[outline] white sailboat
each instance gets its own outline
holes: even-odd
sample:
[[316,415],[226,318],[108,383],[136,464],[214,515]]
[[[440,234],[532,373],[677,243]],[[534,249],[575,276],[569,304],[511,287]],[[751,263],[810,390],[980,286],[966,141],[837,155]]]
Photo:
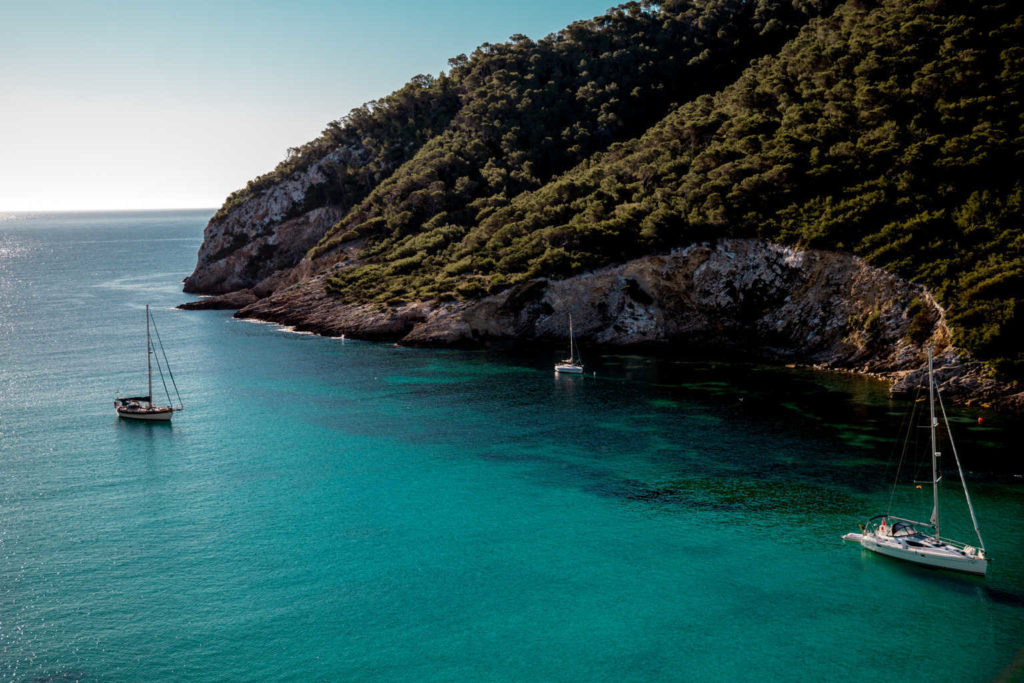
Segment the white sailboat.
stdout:
[[[984,576],[987,570],[988,561],[974,509],[969,496],[963,473],[941,397],[935,385],[931,349],[928,357],[930,435],[932,473],[933,507],[929,523],[918,522],[888,514],[877,515],[861,526],[861,533],[847,533],[842,539],[859,542],[864,548],[882,555],[931,567],[951,570]],[[962,484],[968,508],[978,540],[978,545],[974,546],[940,537],[939,484],[942,478],[939,466],[940,453],[937,447],[937,433],[938,421],[935,411],[936,395]]]
[[570,351],[569,357],[556,364],[554,367],[556,373],[564,373],[579,374],[583,372],[583,367],[582,360],[579,354],[578,347],[574,344],[574,339],[571,314],[569,314],[569,329]]
[[[146,396],[116,397],[114,401],[115,410],[119,417],[128,419],[157,421],[169,421],[175,411],[183,410],[183,406],[155,323],[152,320],[147,303],[146,308],[146,342],[148,391]],[[178,406],[153,404],[152,367],[152,361],[155,356],[158,370],[167,398],[167,403],[172,404],[163,371],[163,367],[167,368],[168,374],[178,399]],[[160,349],[160,355],[156,353],[150,332],[151,325]],[[161,355],[163,360],[161,365]]]

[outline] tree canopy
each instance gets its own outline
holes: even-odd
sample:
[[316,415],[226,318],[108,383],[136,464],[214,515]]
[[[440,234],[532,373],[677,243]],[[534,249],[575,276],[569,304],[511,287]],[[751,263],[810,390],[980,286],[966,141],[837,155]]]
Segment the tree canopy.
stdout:
[[358,262],[329,278],[328,290],[344,301],[377,302],[478,297],[533,277],[559,277],[705,239],[754,236],[798,246],[845,250],[929,287],[948,310],[955,341],[1010,376],[1024,377],[1024,233],[1021,229],[1024,149],[1024,16],[1018,3],[992,0],[819,0],[678,0],[628,3],[535,42],[520,35],[451,60],[451,71],[439,78],[419,77],[397,93],[350,114],[227,202],[238,201],[343,144],[366,152],[307,196],[307,206],[335,204],[348,211],[311,252],[320,256],[356,239],[366,239]]

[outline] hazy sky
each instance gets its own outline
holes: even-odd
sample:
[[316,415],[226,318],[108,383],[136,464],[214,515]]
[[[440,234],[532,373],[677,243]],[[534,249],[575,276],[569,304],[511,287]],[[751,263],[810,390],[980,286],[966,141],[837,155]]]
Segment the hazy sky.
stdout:
[[485,42],[500,42],[519,32],[538,39],[578,19],[593,17],[618,2],[614,0],[515,0],[261,1],[177,0],[104,2],[96,0],[0,0],[0,211],[210,207],[219,206],[227,194],[274,167],[291,148],[318,136],[327,123],[361,104],[393,92],[415,74],[447,70],[447,59]]

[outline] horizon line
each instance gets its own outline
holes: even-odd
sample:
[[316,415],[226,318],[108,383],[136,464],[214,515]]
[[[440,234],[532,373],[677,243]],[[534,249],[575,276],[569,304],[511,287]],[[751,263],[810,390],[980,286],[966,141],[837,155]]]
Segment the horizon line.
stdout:
[[72,213],[104,213],[127,212],[151,212],[174,211],[216,211],[220,207],[214,207],[182,207],[142,208],[105,208],[71,209],[4,209],[0,208],[0,215],[23,214],[49,214]]

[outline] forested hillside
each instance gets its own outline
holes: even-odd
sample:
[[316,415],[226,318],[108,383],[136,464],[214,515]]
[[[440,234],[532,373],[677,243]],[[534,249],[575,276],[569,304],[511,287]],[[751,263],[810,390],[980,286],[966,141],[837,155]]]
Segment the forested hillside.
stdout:
[[336,205],[348,211],[310,254],[327,257],[343,245],[360,244],[359,258],[330,277],[327,289],[342,302],[475,298],[536,276],[559,277],[705,239],[756,236],[793,245],[849,251],[930,288],[948,311],[956,342],[1011,376],[1024,376],[1024,311],[1018,301],[1024,286],[1022,77],[1024,69],[1024,13],[1018,3],[987,0],[690,1],[628,3],[535,43],[522,35],[451,60],[452,70],[439,78],[419,77],[402,90],[331,125],[321,138],[298,149],[274,171],[228,199],[223,212],[340,145],[365,150],[356,163],[335,169],[332,179],[307,194],[305,207]]
[[[370,204],[344,222],[345,226],[398,200],[418,204],[420,199],[408,197],[410,184],[457,180],[472,174],[478,181],[444,186],[451,205],[477,197],[506,198],[527,188],[535,187],[614,141],[634,136],[665,114],[670,105],[725,85],[754,57],[774,51],[812,17],[829,10],[840,0],[805,0],[798,2],[727,0],[646,0],[613,7],[606,15],[578,22],[537,42],[516,34],[505,44],[483,44],[468,57],[462,54],[449,60],[450,72],[437,77],[418,75],[397,92],[356,109],[329,125],[319,138],[294,149],[279,166],[228,197],[218,216],[340,147],[359,150],[350,163],[333,166],[331,181],[315,188],[296,212],[327,204],[352,207],[430,140],[421,160],[401,174],[409,179],[383,194],[380,187]],[[400,223],[402,211],[389,213],[389,227],[417,229]],[[411,212],[410,221],[423,217],[423,209]],[[451,124],[442,138],[431,140]]]
[[[548,180],[615,142],[634,137],[656,122],[676,104],[719,89],[736,78],[751,59],[775,51],[812,17],[836,4],[834,0],[810,2],[800,9],[786,2],[718,0],[710,2],[628,3],[596,19],[579,22],[536,43],[521,35],[502,45],[483,45],[470,56],[451,59],[452,70],[443,80],[461,91],[461,107],[448,128],[425,145],[413,160],[376,188],[371,195],[324,238],[320,252],[344,240],[369,236],[376,246],[364,256],[384,255],[398,241],[425,231],[443,235],[445,248],[458,241],[484,218],[522,192],[542,187]],[[427,248],[437,254],[441,243]]]
[[1021,360],[1024,280],[1022,83],[1024,72],[1024,34],[1020,7],[1009,2],[886,3],[871,9],[849,2],[827,20],[815,22],[776,56],[761,59],[722,93],[686,104],[640,138],[618,146],[536,192],[520,196],[485,220],[449,259],[470,258],[468,270],[486,281],[491,269],[513,281],[529,275],[575,271],[631,255],[722,236],[759,236],[796,245],[854,251],[872,263],[929,286],[948,309],[957,340],[983,357]]

